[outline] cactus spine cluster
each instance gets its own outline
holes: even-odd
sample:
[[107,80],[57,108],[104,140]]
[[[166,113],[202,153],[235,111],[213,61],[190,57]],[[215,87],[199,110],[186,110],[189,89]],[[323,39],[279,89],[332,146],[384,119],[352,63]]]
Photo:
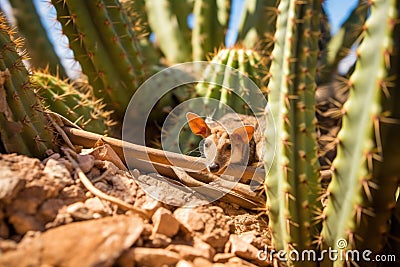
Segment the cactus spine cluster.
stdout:
[[31,156],[40,157],[44,157],[46,149],[55,149],[55,135],[49,121],[44,113],[44,109],[29,79],[29,74],[22,61],[26,58],[25,54],[18,54],[17,49],[23,46],[21,39],[16,39],[12,40],[14,33],[9,27],[4,16],[0,14],[0,140],[5,152],[10,153],[14,152]]
[[112,124],[109,111],[104,111],[104,104],[99,100],[95,100],[93,96],[92,89],[89,85],[84,82],[80,84],[77,82],[71,83],[66,80],[60,80],[59,78],[44,72],[33,72],[32,79],[39,89],[38,93],[43,99],[44,104],[52,111],[57,113],[65,117],[85,130],[101,134],[106,134]]
[[90,1],[62,0],[51,0],[57,11],[57,18],[61,23],[63,28],[63,32],[68,38],[76,59],[81,64],[84,75],[86,74],[90,83],[94,89],[95,96],[100,99],[104,99],[107,109],[115,111],[114,114],[117,119],[122,117],[132,95],[144,79],[145,75],[145,67],[142,61],[136,36],[130,24],[126,14],[117,0]]

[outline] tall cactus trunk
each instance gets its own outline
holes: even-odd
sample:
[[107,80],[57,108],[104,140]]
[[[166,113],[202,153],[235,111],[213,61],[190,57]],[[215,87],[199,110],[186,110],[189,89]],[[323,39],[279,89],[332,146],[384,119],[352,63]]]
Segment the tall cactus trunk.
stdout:
[[[275,153],[266,153],[265,163],[266,167],[273,162],[266,179],[267,207],[272,233],[272,241],[275,249],[289,252],[293,249],[300,251],[313,248],[313,241],[318,232],[314,213],[320,208],[318,203],[319,181],[319,166],[317,158],[316,123],[314,108],[315,75],[318,53],[319,24],[321,5],[321,1],[306,1],[282,0],[279,5],[279,15],[277,25],[275,46],[272,55],[272,62],[270,72],[271,78],[269,84],[269,108],[267,116],[273,118],[275,125],[271,124],[272,119],[267,119],[266,142],[266,151],[275,151]],[[306,266],[305,262],[292,262],[293,265]],[[309,265],[315,265],[310,261]]]
[[44,108],[30,82],[28,72],[22,61],[27,57],[23,55],[18,54],[17,49],[23,45],[21,39],[12,40],[13,32],[9,27],[4,16],[0,14],[0,139],[3,147],[7,153],[18,153],[41,158],[44,157],[47,149],[56,149],[55,140],[55,135],[51,126],[44,113]]

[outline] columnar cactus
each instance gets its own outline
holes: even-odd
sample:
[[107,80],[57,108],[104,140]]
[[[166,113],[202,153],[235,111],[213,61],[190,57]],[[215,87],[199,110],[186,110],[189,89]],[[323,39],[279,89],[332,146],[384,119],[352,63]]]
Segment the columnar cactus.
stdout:
[[197,61],[206,60],[208,55],[213,52],[215,48],[223,47],[225,40],[225,35],[228,29],[228,25],[230,16],[230,0],[197,0],[195,3],[193,12],[194,16],[194,23],[192,37],[193,56],[193,60]]
[[47,149],[56,149],[55,138],[55,134],[51,125],[44,113],[44,109],[35,91],[35,89],[30,82],[28,72],[22,61],[26,58],[26,54],[18,54],[17,49],[21,47],[22,43],[21,39],[16,39],[12,38],[14,33],[9,27],[4,16],[0,14],[0,139],[5,152],[10,153],[14,152],[31,156],[43,158]]
[[[239,28],[238,35],[238,41],[243,43],[247,47],[252,47],[256,45],[259,41],[265,38],[272,39],[276,29],[277,7],[278,1],[252,0],[247,0],[245,3],[245,9],[242,16]],[[270,46],[272,50],[273,46]],[[264,51],[265,54],[268,51]]]
[[136,89],[145,78],[145,70],[137,42],[137,38],[130,24],[126,14],[117,0],[82,1],[70,0],[51,0],[57,11],[57,17],[62,26],[63,32],[69,39],[71,48],[74,52],[74,56],[81,65],[84,73],[87,75],[90,83],[94,89],[95,96],[100,99],[104,99],[107,109],[115,111],[114,114],[116,118],[121,118],[123,115],[131,97]]
[[80,85],[79,82],[70,83],[66,80],[62,80],[45,72],[34,72],[32,76],[32,81],[37,85],[39,94],[43,99],[44,104],[52,111],[58,113],[76,124],[85,130],[101,134],[106,134],[113,123],[110,119],[110,112],[104,110],[104,104],[99,100],[94,99],[92,89],[89,85],[83,82]]
[[[328,189],[328,202],[322,216],[323,220],[322,239],[327,246],[338,248],[338,240],[343,239],[347,241],[348,245],[346,249],[367,249],[377,252],[382,248],[388,225],[389,214],[395,205],[395,194],[398,184],[399,163],[394,163],[391,158],[400,153],[397,140],[397,146],[388,138],[400,130],[398,126],[385,127],[385,122],[395,119],[386,116],[399,116],[399,112],[393,112],[400,98],[392,99],[399,96],[395,89],[390,93],[387,75],[390,68],[390,55],[393,50],[393,29],[397,17],[396,0],[386,1],[375,0],[370,2],[371,8],[370,16],[363,27],[364,38],[357,50],[358,58],[354,72],[348,81],[346,85],[350,90],[349,98],[342,109],[344,115],[342,128],[337,137],[338,150],[337,156],[332,165],[333,177]],[[344,263],[335,263],[339,266]]]
[[48,67],[50,72],[54,74],[57,73],[62,77],[66,77],[65,71],[54,49],[53,45],[49,39],[40,17],[34,4],[33,0],[10,0],[13,9],[13,13],[16,19],[19,33],[21,33],[26,41],[25,44],[28,50],[30,57],[29,63],[36,68],[44,68]]
[[[266,179],[267,207],[272,233],[272,240],[274,248],[288,253],[293,249],[300,251],[313,248],[314,237],[318,234],[318,230],[314,213],[320,208],[318,203],[319,181],[319,167],[317,156],[316,121],[314,111],[314,103],[315,77],[317,61],[319,51],[318,46],[321,1],[304,1],[282,0],[279,5],[279,13],[270,73],[268,102],[270,108],[267,112],[266,139],[266,151],[275,151],[275,153],[266,153],[265,162],[266,166],[272,165]],[[272,124],[271,115],[276,124]]]
[[145,2],[149,24],[155,34],[156,42],[160,47],[166,58],[169,63],[176,63],[188,61],[192,58],[192,50],[190,44],[190,40],[191,32],[187,23],[188,16],[192,11],[193,5],[190,0],[175,0],[171,1],[165,0],[148,0]]

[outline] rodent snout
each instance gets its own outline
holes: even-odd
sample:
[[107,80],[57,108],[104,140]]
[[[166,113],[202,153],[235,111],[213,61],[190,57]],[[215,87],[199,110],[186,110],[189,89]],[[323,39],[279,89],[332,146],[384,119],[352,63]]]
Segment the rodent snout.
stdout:
[[209,171],[213,173],[214,173],[218,172],[220,168],[219,164],[214,162],[215,163],[211,163],[208,167]]

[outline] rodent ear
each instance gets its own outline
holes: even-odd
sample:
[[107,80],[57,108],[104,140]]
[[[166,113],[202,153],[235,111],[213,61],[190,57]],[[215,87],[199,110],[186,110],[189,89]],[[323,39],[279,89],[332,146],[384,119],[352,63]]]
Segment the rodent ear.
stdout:
[[204,138],[208,137],[211,133],[211,130],[202,118],[196,114],[189,112],[186,115],[189,126],[191,130],[194,134],[202,136]]
[[245,126],[238,128],[230,135],[234,138],[238,138],[241,142],[245,142],[249,143],[253,136],[255,130],[254,126],[246,125]]

